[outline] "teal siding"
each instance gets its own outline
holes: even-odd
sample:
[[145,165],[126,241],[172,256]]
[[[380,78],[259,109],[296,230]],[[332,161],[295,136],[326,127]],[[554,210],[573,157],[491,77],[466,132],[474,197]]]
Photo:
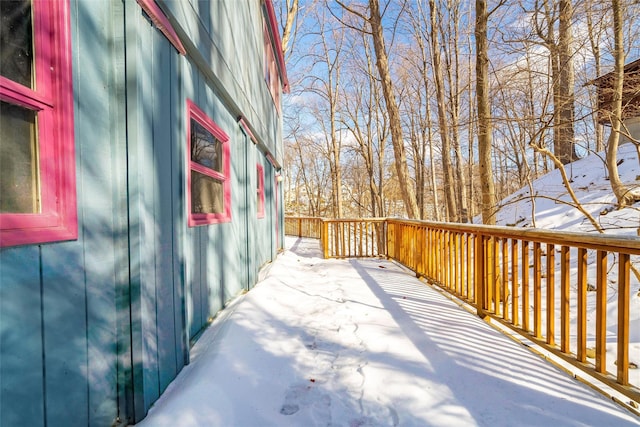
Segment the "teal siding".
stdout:
[[[133,0],[101,2],[90,0],[70,0],[75,112],[75,138],[79,237],[76,241],[0,249],[0,426],[108,426],[138,422],[189,360],[189,346],[216,313],[233,298],[256,283],[259,268],[276,256],[274,168],[266,159],[266,152],[279,156],[281,127],[262,74],[262,13],[259,1],[156,1],[169,15],[189,54],[181,56]],[[186,185],[187,170],[186,135],[186,99],[192,99],[231,137],[232,222],[189,228],[187,224]],[[256,163],[264,165],[266,218],[257,219],[256,190]],[[256,146],[237,123],[238,116],[245,116],[259,142]]]
[[72,1],[71,6],[71,30],[74,49],[73,61],[74,77],[76,167],[79,236],[77,241],[24,247],[0,249],[0,425],[59,426],[111,425],[118,415],[118,364],[117,325],[119,314],[116,297],[124,278],[116,272],[117,258],[122,260],[123,248],[120,217],[127,217],[121,201],[123,187],[116,171],[127,163],[117,137],[124,134],[122,121],[114,119],[123,106],[117,73],[123,62],[117,55],[115,32],[121,16],[118,3],[107,2],[95,4]]
[[[47,420],[61,420],[68,416],[68,402],[74,402],[74,421],[79,425],[88,424],[88,391],[82,386],[90,373],[88,369],[88,315],[89,303],[82,267],[84,263],[82,246],[74,241],[64,244],[52,246],[42,246],[42,276],[43,328],[42,332],[46,367],[45,385],[46,395],[45,403]],[[114,355],[112,350],[104,355]],[[90,326],[102,327],[101,323]]]
[[128,156],[130,237],[132,277],[131,281],[133,377],[135,420],[141,419],[153,403],[187,362],[187,343],[184,328],[184,257],[180,252],[185,218],[180,207],[184,205],[183,139],[184,103],[182,99],[179,72],[182,60],[164,37],[139,10],[136,4],[130,4],[131,13],[127,26],[137,37],[137,43],[127,45],[127,80],[129,89],[128,106],[129,113],[127,119],[129,131]]
[[27,247],[0,251],[0,426],[22,425],[39,426],[44,425],[44,387],[42,374],[44,366],[43,361],[42,322],[42,294],[39,265],[40,261],[40,252],[38,247]]
[[[217,91],[197,68],[187,65],[190,76],[187,80],[185,97],[192,100],[230,137],[232,218],[231,222],[187,228],[186,239],[190,248],[190,267],[187,274],[187,316],[191,338],[196,337],[199,332],[220,309],[232,298],[247,287],[245,265],[240,263],[246,256],[246,210],[244,206],[246,195],[243,186],[246,181],[246,141],[237,124],[234,116],[221,101]],[[186,150],[186,133],[184,139],[179,145]]]
[[243,114],[255,129],[260,143],[282,164],[281,124],[263,75],[263,52],[262,9],[260,1],[182,0],[157,0],[176,23],[176,31],[183,37],[183,41],[194,61],[216,89],[219,97],[231,111]]

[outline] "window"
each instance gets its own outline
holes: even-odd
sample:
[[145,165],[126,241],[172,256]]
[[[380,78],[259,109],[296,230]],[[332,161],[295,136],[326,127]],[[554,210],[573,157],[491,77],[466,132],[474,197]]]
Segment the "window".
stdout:
[[189,112],[188,143],[188,193],[189,226],[193,226],[227,222],[231,221],[230,160],[229,151],[229,137],[201,110],[193,102],[187,101]]
[[265,218],[265,206],[264,183],[264,168],[259,164],[257,164],[257,218]]
[[270,92],[277,111],[280,113],[281,103],[280,96],[281,98],[281,88],[280,79],[272,42],[266,20],[263,20],[264,57],[264,69],[265,81]]
[[68,0],[57,1],[39,0],[1,0],[0,5],[0,107],[0,247],[68,240],[77,238],[77,214],[76,210],[72,75]]

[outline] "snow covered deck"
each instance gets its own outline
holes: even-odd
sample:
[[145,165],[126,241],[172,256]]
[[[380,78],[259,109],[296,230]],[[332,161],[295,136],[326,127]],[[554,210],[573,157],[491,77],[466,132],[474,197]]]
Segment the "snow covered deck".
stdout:
[[537,356],[389,261],[373,259],[355,260],[322,259],[318,240],[287,237],[288,250],[275,261],[261,282],[247,294],[234,301],[221,313],[192,349],[192,361],[171,384],[140,425],[151,426],[514,426],[640,425],[640,419]]

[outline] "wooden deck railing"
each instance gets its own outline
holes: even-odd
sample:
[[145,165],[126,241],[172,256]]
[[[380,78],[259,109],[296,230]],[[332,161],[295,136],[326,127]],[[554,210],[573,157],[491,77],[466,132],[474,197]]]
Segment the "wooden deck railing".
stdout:
[[343,258],[376,257],[386,253],[386,221],[383,219],[340,219],[336,220],[324,220],[322,224],[322,233],[321,237],[323,252],[325,258]]
[[[634,314],[634,325],[630,325],[631,291],[634,301],[640,284],[631,260],[640,254],[640,238],[620,237],[504,227],[387,219],[323,220],[319,237],[326,258],[386,256],[408,267],[421,277],[472,305],[482,317],[489,316],[535,342],[556,355],[602,381],[635,401],[640,401],[640,372],[637,368],[640,355],[640,313]],[[633,363],[630,362],[631,344],[636,348]],[[630,343],[630,332],[634,332],[634,342]],[[286,222],[298,220],[288,217]]]
[[322,219],[315,217],[285,217],[285,234],[287,235],[320,239],[321,235]]

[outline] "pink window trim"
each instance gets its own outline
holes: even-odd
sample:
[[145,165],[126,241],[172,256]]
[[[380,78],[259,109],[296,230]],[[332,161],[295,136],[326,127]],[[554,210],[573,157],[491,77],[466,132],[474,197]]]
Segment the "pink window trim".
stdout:
[[[220,223],[231,222],[231,188],[230,165],[230,152],[229,139],[228,135],[191,100],[187,100],[187,151],[186,155],[187,165],[187,190],[186,188],[187,200],[186,206],[189,227]],[[191,170],[199,172],[216,179],[223,181],[223,190],[224,212],[220,213],[214,213],[197,214],[192,213],[191,204],[192,199],[191,190]],[[212,133],[223,145],[223,173],[212,170],[195,162],[191,161],[191,119],[195,119],[200,124]]]
[[257,140],[254,135],[249,126],[246,120],[243,116],[239,116],[238,121],[238,122],[244,131],[249,137],[253,143],[257,145],[258,144]]
[[47,107],[52,109],[53,105],[53,100],[29,88],[23,86],[4,77],[0,76],[0,99],[32,110],[40,111]]
[[258,197],[257,216],[259,218],[265,218],[265,205],[264,182],[264,169],[262,165],[257,164],[257,193]]
[[279,165],[277,163],[271,153],[267,153],[266,156],[267,159],[275,169],[280,169]]
[[[267,13],[268,21],[271,31],[270,31],[274,38],[273,42],[275,46],[281,46],[281,41],[278,29],[279,28],[272,0],[265,0],[265,5]],[[289,93],[289,85],[283,53],[281,49],[275,49],[276,57],[280,71],[282,80],[283,90],[285,93]]]
[[154,0],[137,0],[137,2],[141,7],[149,16],[158,29],[160,30],[181,55],[186,55],[186,51],[179,38],[172,26],[167,17]]
[[280,242],[280,228],[279,224],[280,220],[279,209],[279,182],[278,177],[279,179],[279,174],[274,175],[274,189],[275,211],[275,220],[276,242],[276,250],[279,251],[281,247]]
[[39,167],[41,214],[0,214],[0,247],[4,247],[78,239],[76,195],[74,134],[72,68],[70,26],[69,0],[59,1],[34,0],[32,9],[34,34],[36,78],[36,91],[4,78],[0,78],[0,98],[5,101],[31,109],[38,112]]
[[281,79],[277,69],[276,60],[274,54],[274,49],[268,26],[267,21],[263,19],[263,34],[264,44],[263,48],[264,52],[264,79],[270,93],[278,114],[280,114],[280,101],[279,97],[281,85]]

